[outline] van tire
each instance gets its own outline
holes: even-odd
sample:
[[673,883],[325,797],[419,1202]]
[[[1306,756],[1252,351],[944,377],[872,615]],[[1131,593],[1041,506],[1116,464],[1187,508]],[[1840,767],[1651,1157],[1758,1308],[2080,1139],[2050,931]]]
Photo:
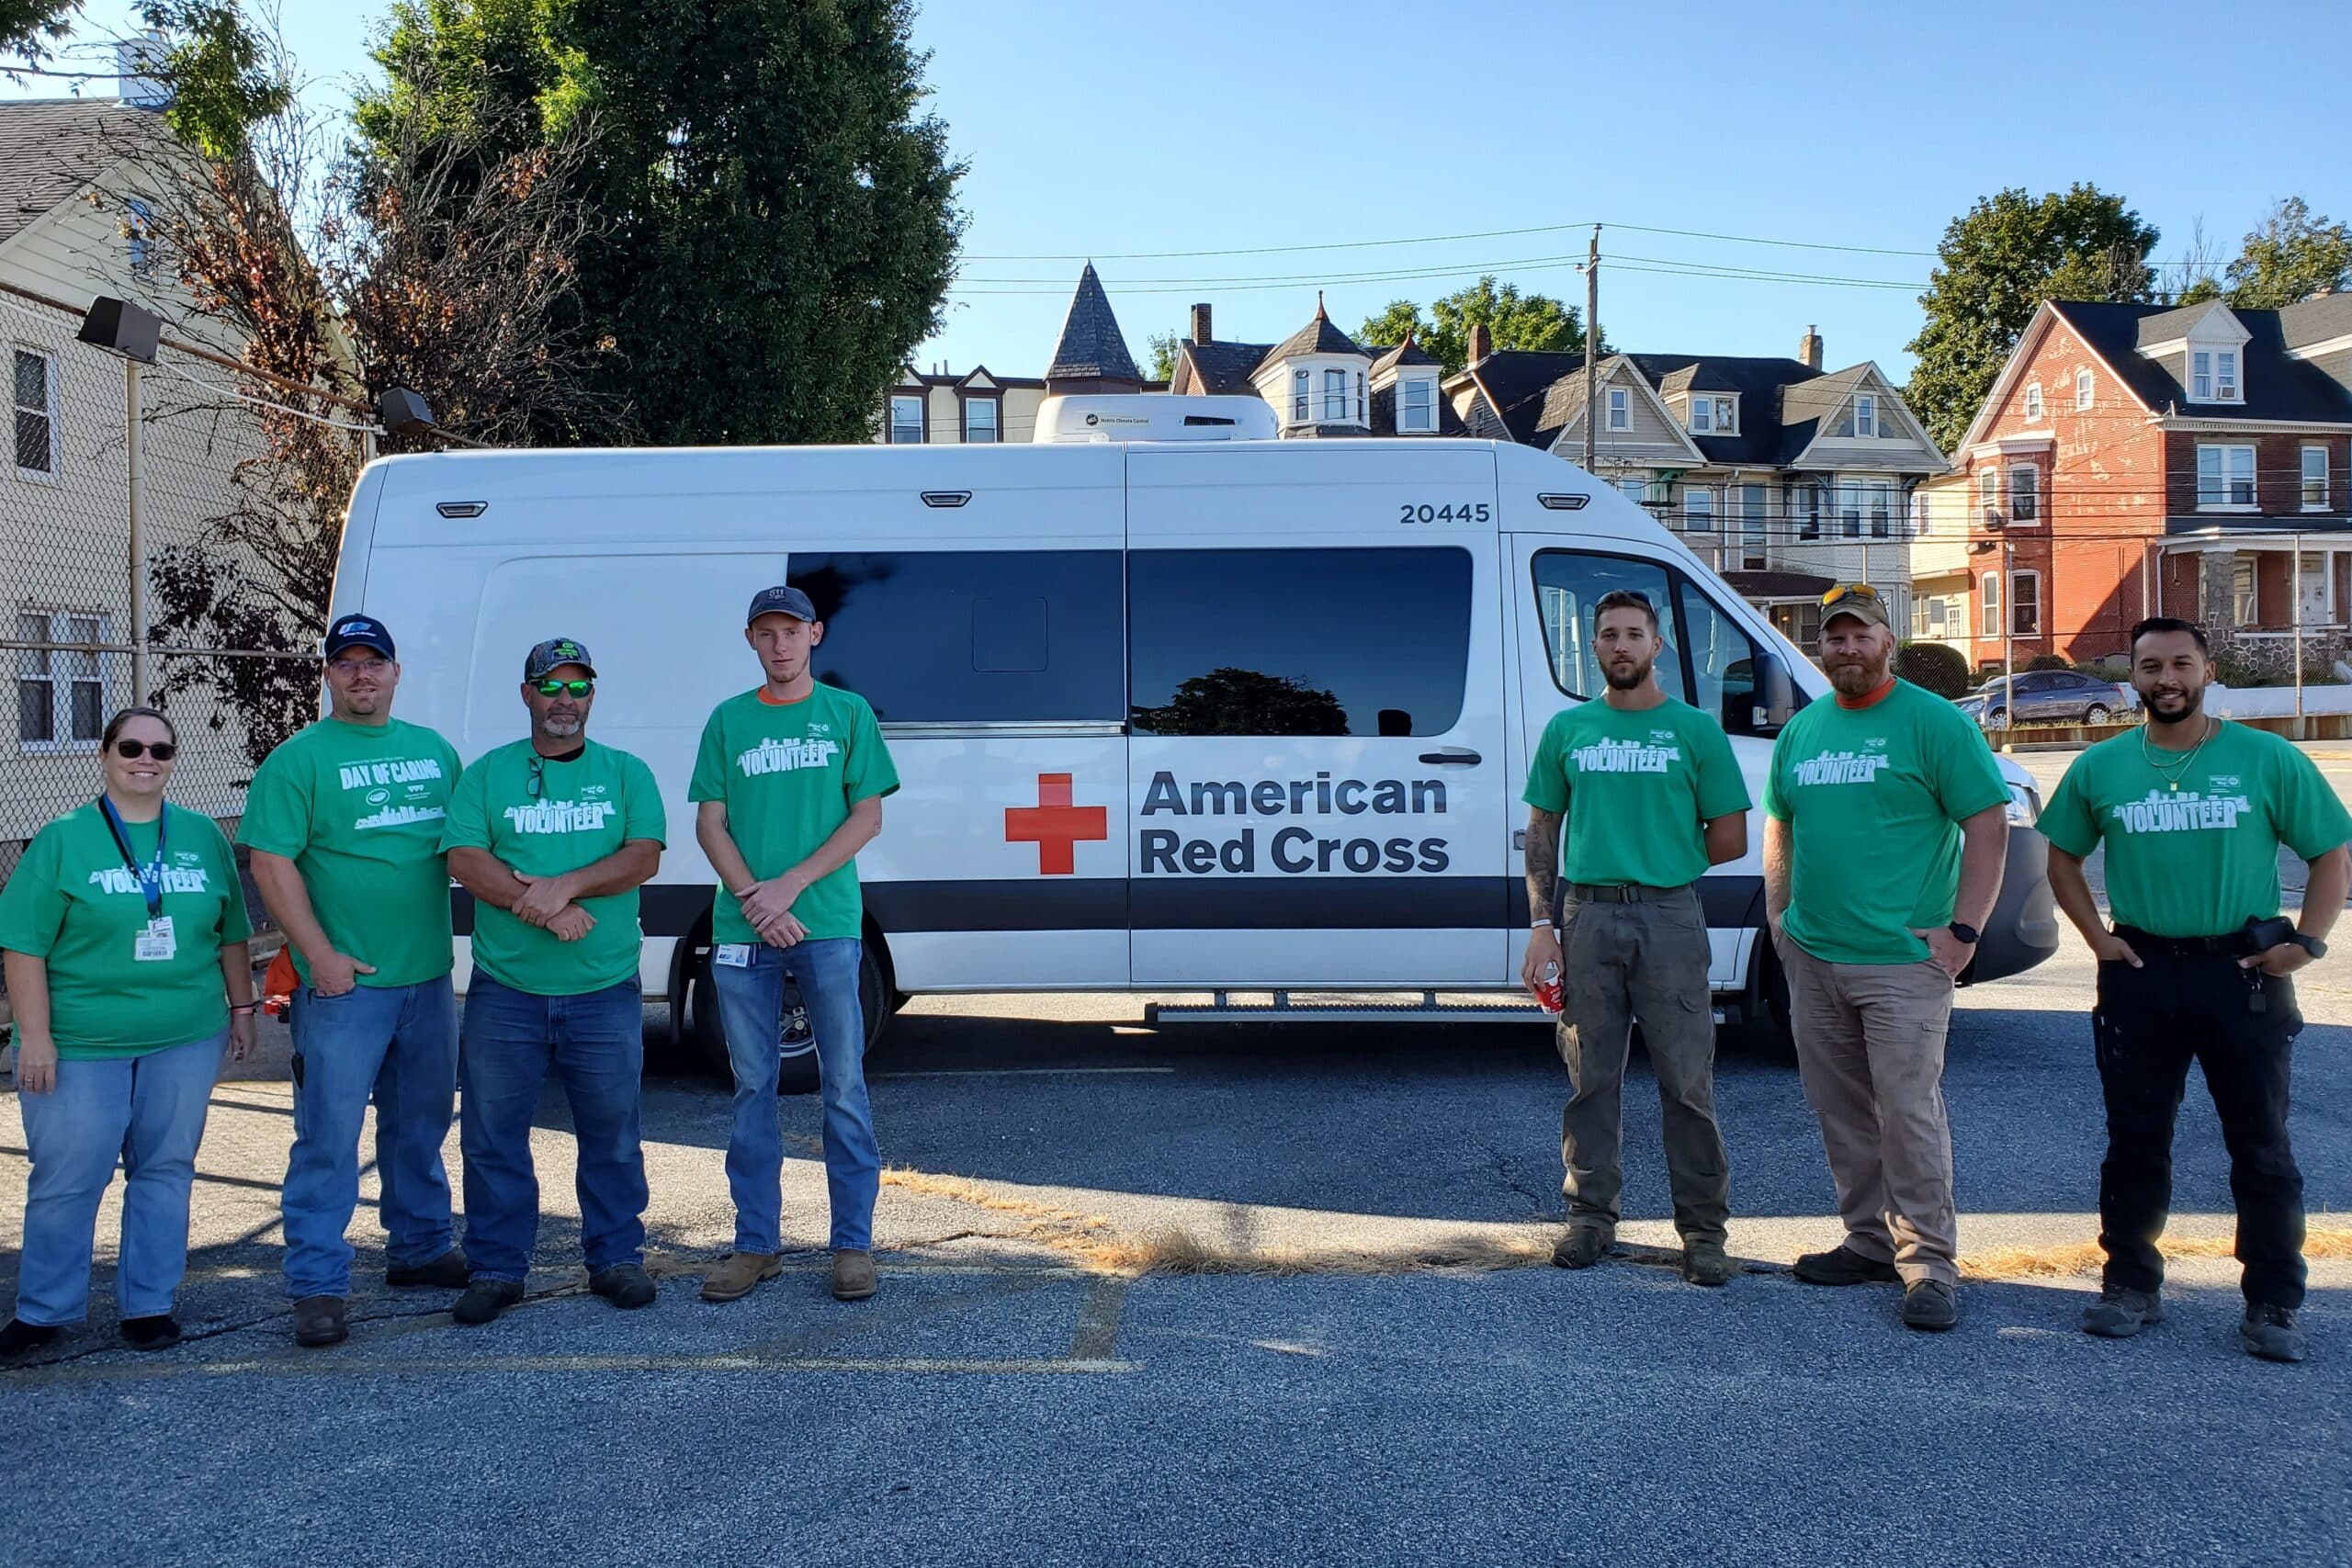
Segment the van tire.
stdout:
[[[732,1082],[732,1067],[718,1006],[710,952],[705,950],[689,962],[684,1034],[689,1057],[706,1073],[724,1082]],[[783,1028],[786,1043],[779,1067],[779,1094],[810,1094],[820,1090],[820,1071],[814,1043],[798,1027],[796,990],[788,986]],[[899,1002],[873,942],[862,946],[859,982],[861,1011],[869,1050]]]

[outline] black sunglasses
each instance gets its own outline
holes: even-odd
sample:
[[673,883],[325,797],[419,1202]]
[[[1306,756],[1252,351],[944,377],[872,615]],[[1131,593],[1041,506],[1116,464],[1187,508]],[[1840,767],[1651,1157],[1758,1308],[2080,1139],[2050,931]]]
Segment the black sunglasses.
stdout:
[[594,684],[592,680],[584,679],[568,680],[541,680],[536,683],[536,690],[543,696],[551,698],[568,694],[574,697],[585,697],[593,694]]
[[169,741],[151,743],[130,739],[119,739],[113,743],[118,756],[127,760],[135,760],[150,754],[156,761],[168,762],[175,758],[177,749],[175,744]]

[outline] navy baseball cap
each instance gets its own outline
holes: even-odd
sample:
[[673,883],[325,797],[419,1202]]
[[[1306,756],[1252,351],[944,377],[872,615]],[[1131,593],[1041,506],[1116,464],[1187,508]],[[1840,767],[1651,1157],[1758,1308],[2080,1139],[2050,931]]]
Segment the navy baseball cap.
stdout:
[[542,678],[554,669],[566,665],[578,665],[593,679],[597,674],[584,644],[571,638],[560,637],[543,641],[532,647],[526,658],[523,680],[535,681]]
[[363,615],[343,616],[332,623],[324,641],[324,657],[331,660],[342,651],[356,647],[374,649],[389,660],[396,657],[394,642],[389,631],[380,621]]
[[815,623],[819,618],[812,602],[804,592],[789,586],[776,586],[763,590],[752,600],[746,617],[747,626],[763,615],[773,613],[783,614],[807,623]]

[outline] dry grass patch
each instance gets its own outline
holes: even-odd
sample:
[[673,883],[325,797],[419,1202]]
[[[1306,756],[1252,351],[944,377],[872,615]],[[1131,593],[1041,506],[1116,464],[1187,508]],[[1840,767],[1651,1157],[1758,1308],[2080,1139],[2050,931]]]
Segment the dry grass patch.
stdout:
[[[1959,1260],[1962,1274],[1972,1279],[2002,1280],[2096,1276],[2104,1265],[2105,1254],[2095,1241],[2039,1247],[2009,1248],[1962,1256]],[[2234,1242],[2230,1236],[2199,1236],[2166,1237],[2159,1242],[2159,1250],[2166,1258],[2177,1260],[2228,1258],[2233,1257]],[[2352,1260],[2352,1227],[2312,1226],[2308,1230],[2303,1253],[2309,1259]]]

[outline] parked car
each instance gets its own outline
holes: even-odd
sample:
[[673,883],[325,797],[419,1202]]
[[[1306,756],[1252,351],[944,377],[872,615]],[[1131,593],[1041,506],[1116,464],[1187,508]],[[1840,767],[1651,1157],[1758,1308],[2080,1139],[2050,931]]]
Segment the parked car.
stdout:
[[1986,729],[2002,729],[2015,724],[2104,723],[2120,715],[2128,716],[2136,706],[2136,697],[2130,688],[2111,681],[2070,671],[2041,671],[2018,673],[2006,681],[1997,676],[1959,700],[1957,705]]

